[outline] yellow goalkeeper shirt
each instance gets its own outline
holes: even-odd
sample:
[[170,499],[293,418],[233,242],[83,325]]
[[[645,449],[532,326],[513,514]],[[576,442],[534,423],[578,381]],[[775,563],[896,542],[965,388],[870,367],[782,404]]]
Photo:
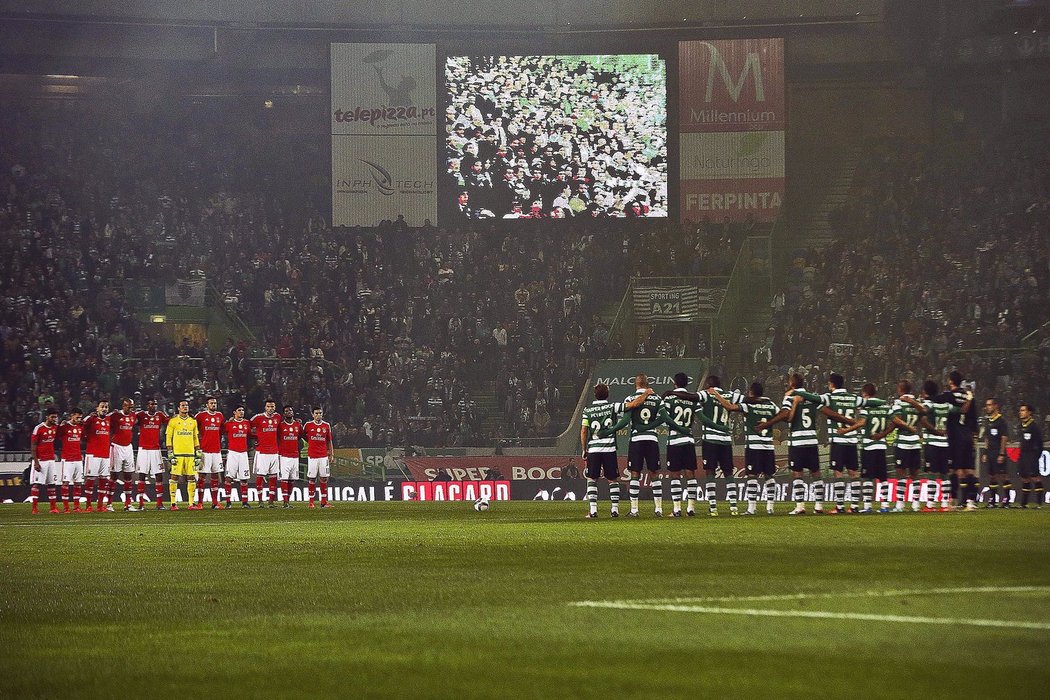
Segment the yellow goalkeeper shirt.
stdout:
[[184,419],[179,416],[175,416],[169,421],[167,429],[167,443],[170,451],[177,456],[194,456],[196,447],[199,443],[199,434],[196,420],[191,415]]

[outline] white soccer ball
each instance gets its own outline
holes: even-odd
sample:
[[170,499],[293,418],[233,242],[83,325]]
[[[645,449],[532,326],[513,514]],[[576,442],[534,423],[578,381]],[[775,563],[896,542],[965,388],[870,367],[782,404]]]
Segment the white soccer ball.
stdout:
[[474,510],[480,512],[486,511],[490,508],[490,503],[489,499],[485,498],[478,498],[474,503]]

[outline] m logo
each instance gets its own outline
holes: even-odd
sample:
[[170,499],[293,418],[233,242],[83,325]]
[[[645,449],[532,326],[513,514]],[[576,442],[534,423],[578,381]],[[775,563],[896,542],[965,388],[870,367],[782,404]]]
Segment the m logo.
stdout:
[[749,75],[753,75],[755,102],[765,102],[765,94],[762,68],[759,53],[750,51],[746,53],[746,57],[738,78],[735,82],[727,64],[716,46],[709,42],[698,42],[707,48],[709,53],[709,64],[705,97],[705,102],[712,103],[716,72],[734,102],[739,102],[740,95]]
[[361,159],[364,163],[372,168],[374,180],[377,188],[380,193],[387,196],[392,195],[394,191],[392,184],[392,178],[389,172],[381,166],[371,161]]

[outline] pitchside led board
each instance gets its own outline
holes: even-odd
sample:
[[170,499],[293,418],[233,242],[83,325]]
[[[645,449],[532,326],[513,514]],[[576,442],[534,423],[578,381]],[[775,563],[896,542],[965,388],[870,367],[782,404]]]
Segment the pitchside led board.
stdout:
[[757,221],[774,221],[780,213],[785,192],[784,133],[786,123],[784,81],[784,50],[782,38],[679,42],[680,212],[682,221],[698,221],[706,217],[713,221],[745,221],[751,214]]
[[336,226],[373,226],[383,219],[393,220],[401,213],[412,227],[422,225],[426,219],[437,223],[436,104],[436,52],[434,44],[355,44],[331,44],[332,223]]

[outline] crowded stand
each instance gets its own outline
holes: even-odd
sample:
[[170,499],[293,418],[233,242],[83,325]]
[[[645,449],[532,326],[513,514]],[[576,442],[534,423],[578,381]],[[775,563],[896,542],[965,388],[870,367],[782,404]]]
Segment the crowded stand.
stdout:
[[976,381],[982,395],[995,394],[1009,406],[1038,395],[1050,377],[1050,355],[1045,334],[1030,340],[1030,349],[1021,353],[1022,339],[1046,321],[1046,302],[1050,295],[1050,255],[1045,242],[1050,218],[1050,155],[1046,139],[1035,133],[1012,133],[990,138],[968,159],[937,148],[896,141],[872,142],[859,163],[849,201],[830,218],[836,239],[825,250],[794,250],[784,289],[774,299],[769,356],[753,358],[758,375],[782,376],[788,371],[820,374],[832,367],[853,377],[881,380],[939,378],[956,366]]
[[[4,207],[0,214],[5,289],[1,300],[3,440],[7,449],[24,449],[46,402],[64,412],[76,404],[88,411],[98,397],[155,397],[163,409],[182,397],[220,396],[223,404],[243,403],[254,413],[270,393],[304,409],[316,403],[328,407],[337,444],[360,446],[480,444],[495,439],[478,418],[478,392],[494,394],[502,413],[498,437],[543,437],[562,431],[580,379],[594,359],[623,353],[599,314],[618,303],[629,277],[674,269],[677,274],[729,274],[741,228],[703,223],[686,227],[664,221],[606,220],[566,228],[558,222],[465,222],[449,228],[410,228],[399,219],[368,229],[331,229],[307,190],[325,174],[316,166],[325,144],[279,133],[266,134],[267,149],[258,149],[265,127],[234,112],[195,107],[131,116],[83,109],[74,124],[59,107],[6,108],[3,118],[12,137],[2,143]],[[126,279],[165,284],[184,278],[204,278],[223,303],[253,328],[256,343],[229,340],[216,352],[195,338],[166,339],[136,318],[122,291]]]

